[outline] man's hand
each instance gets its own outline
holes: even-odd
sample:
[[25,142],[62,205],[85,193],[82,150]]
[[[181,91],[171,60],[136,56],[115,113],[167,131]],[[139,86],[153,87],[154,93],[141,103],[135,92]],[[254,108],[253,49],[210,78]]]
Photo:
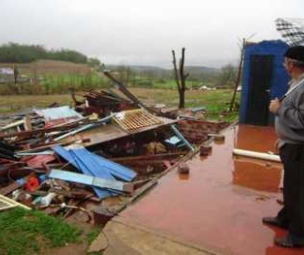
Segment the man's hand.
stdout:
[[276,139],[275,143],[274,144],[274,154],[278,155],[279,153],[279,139]]
[[276,114],[281,105],[281,103],[278,98],[276,98],[272,100],[271,99],[269,107],[269,111],[275,114]]

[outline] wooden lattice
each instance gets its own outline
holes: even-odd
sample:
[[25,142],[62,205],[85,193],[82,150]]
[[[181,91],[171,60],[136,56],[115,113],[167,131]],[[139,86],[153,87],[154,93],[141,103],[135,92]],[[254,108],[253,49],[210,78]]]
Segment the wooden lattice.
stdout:
[[25,209],[29,210],[30,208],[22,204],[15,201],[0,194],[0,211],[5,210],[16,207],[17,206],[19,206]]
[[135,109],[137,110],[132,110],[121,112],[115,115],[113,119],[124,129],[128,131],[132,131],[138,129],[154,125],[162,124],[164,122],[157,117],[142,109]]

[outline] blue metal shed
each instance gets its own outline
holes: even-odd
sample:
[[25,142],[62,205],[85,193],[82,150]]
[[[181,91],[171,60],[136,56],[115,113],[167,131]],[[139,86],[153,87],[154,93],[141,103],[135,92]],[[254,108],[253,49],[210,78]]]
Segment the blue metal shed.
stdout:
[[274,117],[268,110],[269,101],[276,97],[281,97],[286,91],[289,77],[282,64],[284,59],[283,55],[288,48],[287,44],[280,40],[275,40],[273,41],[263,41],[259,43],[246,43],[245,48],[241,96],[240,115],[239,122],[248,124],[265,126],[269,125],[273,125]]

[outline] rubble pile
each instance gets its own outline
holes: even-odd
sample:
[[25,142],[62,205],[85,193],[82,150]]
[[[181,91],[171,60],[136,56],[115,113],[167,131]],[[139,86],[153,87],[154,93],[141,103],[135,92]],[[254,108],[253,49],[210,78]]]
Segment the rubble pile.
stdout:
[[123,208],[146,189],[156,182],[160,175],[181,162],[187,155],[196,153],[200,144],[207,140],[209,133],[217,133],[227,125],[227,123],[214,123],[198,120],[170,119],[150,113],[144,108],[140,108],[130,101],[108,92],[90,92],[83,95],[85,101],[76,101],[74,94],[75,109],[55,104],[51,107],[44,109],[34,109],[26,113],[7,116],[1,120],[0,134],[0,210],[22,205],[28,208],[37,208],[49,214],[67,217],[76,212],[81,213],[87,221],[99,221],[102,217],[108,219]]

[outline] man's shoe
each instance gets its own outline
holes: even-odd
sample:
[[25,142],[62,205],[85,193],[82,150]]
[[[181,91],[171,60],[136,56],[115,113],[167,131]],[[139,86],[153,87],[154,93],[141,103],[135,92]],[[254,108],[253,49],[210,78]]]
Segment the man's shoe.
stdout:
[[285,229],[288,229],[288,224],[285,222],[284,222],[276,217],[264,217],[262,220],[263,223],[266,224],[272,225],[278,227]]
[[274,239],[275,244],[281,247],[288,248],[300,248],[304,247],[304,237],[302,238],[296,237],[290,234],[289,234],[285,237],[278,237]]

